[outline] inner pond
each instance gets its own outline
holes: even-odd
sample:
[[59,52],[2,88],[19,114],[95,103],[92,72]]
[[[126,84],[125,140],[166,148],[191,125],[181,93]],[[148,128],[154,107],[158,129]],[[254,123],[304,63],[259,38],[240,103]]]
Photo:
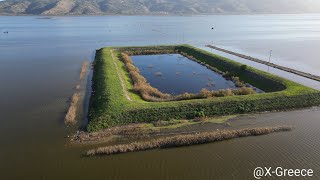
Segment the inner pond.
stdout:
[[159,55],[141,55],[131,56],[135,66],[139,69],[141,74],[146,78],[150,85],[158,89],[162,92],[171,94],[176,95],[184,93],[197,93],[201,91],[201,89],[205,88],[209,90],[233,89],[236,88],[235,83],[231,81],[226,79],[221,75],[196,62],[191,60],[186,57],[179,54],[163,54]]

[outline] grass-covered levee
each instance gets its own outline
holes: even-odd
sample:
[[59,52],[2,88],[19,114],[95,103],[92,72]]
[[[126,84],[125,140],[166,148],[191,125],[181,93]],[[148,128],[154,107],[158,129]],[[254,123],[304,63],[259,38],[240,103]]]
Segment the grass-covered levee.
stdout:
[[[118,125],[141,122],[149,122],[161,120],[180,119],[192,119],[201,116],[215,116],[257,112],[277,110],[283,110],[316,106],[320,105],[320,91],[310,88],[272,74],[250,67],[229,59],[208,52],[188,45],[175,45],[171,46],[156,46],[134,47],[108,47],[97,50],[94,65],[93,82],[92,86],[93,90],[90,102],[89,116],[90,120],[87,129],[91,132]],[[210,67],[214,70],[237,77],[242,82],[247,83],[264,91],[266,93],[257,93],[245,95],[231,94],[225,96],[200,98],[182,99],[175,101],[160,101],[156,102],[146,101],[138,91],[135,91],[134,82],[125,64],[121,59],[123,53],[130,55],[166,54],[179,53],[205,66]]]

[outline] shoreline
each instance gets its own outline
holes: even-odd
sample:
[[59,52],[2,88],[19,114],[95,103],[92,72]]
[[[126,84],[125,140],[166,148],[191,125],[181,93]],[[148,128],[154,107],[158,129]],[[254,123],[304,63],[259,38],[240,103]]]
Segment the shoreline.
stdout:
[[0,16],[7,17],[28,17],[26,16],[35,17],[90,17],[105,16],[105,17],[109,16],[113,17],[118,16],[142,16],[146,17],[148,16],[153,17],[157,16],[162,17],[186,17],[205,16],[256,16],[275,15],[315,15],[320,14],[319,12],[307,12],[309,13],[301,12],[291,13],[287,12],[289,13],[218,13],[198,14],[94,14],[70,15],[52,15],[32,14],[0,14]]

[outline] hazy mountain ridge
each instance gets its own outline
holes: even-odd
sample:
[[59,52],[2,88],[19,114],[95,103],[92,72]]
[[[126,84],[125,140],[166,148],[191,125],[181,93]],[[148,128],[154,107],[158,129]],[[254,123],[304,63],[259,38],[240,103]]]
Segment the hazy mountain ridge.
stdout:
[[0,2],[0,14],[5,15],[90,15],[113,14],[118,14],[131,15],[138,14],[142,15],[155,14],[245,14],[268,13],[320,13],[320,4],[319,0],[7,0]]

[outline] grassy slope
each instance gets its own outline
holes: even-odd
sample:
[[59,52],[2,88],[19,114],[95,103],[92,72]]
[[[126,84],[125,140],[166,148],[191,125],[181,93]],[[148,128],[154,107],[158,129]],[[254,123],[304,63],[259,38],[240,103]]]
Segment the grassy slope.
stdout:
[[[217,98],[189,100],[172,102],[147,102],[142,100],[140,96],[132,92],[132,84],[127,72],[126,73],[123,63],[119,60],[115,61],[122,70],[121,72],[126,82],[126,86],[130,96],[134,101],[129,101],[124,97],[121,86],[111,55],[112,48],[104,48],[97,51],[94,70],[93,85],[95,92],[91,99],[91,103],[89,115],[91,120],[88,126],[88,131],[95,131],[112,126],[129,123],[142,122],[149,122],[158,120],[179,119],[187,119],[194,118],[198,111],[204,112],[206,116],[221,115],[225,115],[241,113],[291,109],[312,106],[320,104],[320,92],[274,75],[250,67],[244,72],[239,70],[242,64],[187,45],[176,46],[177,49],[182,51],[197,58],[197,59],[224,71],[229,70],[236,74],[242,79],[257,87],[270,92],[268,93],[258,94],[243,96],[234,96]],[[282,86],[286,88],[284,90],[273,92],[271,87],[278,89]],[[175,48],[175,46],[160,46],[163,48]],[[114,55],[116,56],[120,53],[114,50]],[[249,79],[248,76],[256,78]],[[120,49],[126,49],[129,47]]]

